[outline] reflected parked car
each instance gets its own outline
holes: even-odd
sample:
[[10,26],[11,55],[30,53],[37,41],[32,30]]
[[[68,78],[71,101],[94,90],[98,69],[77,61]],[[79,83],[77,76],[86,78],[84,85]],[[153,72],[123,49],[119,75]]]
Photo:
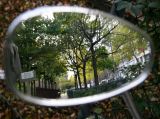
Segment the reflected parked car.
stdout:
[[109,79],[104,79],[100,81],[99,85],[107,84],[109,81]]

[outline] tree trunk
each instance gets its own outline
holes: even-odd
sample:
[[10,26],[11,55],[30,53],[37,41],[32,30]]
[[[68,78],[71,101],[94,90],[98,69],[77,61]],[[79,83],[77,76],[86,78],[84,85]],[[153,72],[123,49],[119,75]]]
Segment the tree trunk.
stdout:
[[94,73],[94,76],[95,86],[98,86],[99,84],[97,70],[97,65],[95,53],[93,46],[91,47],[92,59],[92,65]]
[[82,71],[83,69],[83,74],[84,84],[85,88],[87,88],[87,84],[86,75],[86,61],[83,61],[83,66]]
[[26,86],[24,81],[23,86],[23,90],[25,94],[26,92]]
[[79,71],[78,67],[76,67],[77,72],[77,76],[80,89],[82,88],[81,83]]
[[44,77],[42,80],[42,88],[44,88]]
[[74,70],[74,75],[75,85],[75,89],[79,88],[78,87],[77,80],[77,75],[75,71]]
[[44,83],[44,87],[46,90],[47,86],[47,82],[45,78]]
[[38,87],[42,86],[41,85],[40,76],[38,79]]
[[22,82],[18,81],[19,87],[20,92],[22,90],[21,87],[22,89],[21,83]]

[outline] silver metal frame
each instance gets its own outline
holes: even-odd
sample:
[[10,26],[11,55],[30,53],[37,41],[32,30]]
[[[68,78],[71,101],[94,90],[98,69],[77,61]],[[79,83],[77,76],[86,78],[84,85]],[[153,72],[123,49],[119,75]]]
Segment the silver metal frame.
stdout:
[[130,82],[124,84],[124,85],[117,88],[111,91],[105,92],[103,93],[90,96],[78,98],[68,99],[50,99],[34,97],[27,95],[25,95],[19,91],[15,89],[13,85],[11,79],[13,78],[7,73],[8,68],[6,66],[5,71],[6,75],[6,79],[8,86],[12,89],[14,93],[24,100],[28,102],[33,103],[38,105],[49,106],[69,106],[83,104],[94,102],[102,100],[118,95],[135,87],[144,81],[150,73],[153,62],[153,55],[154,51],[153,48],[153,44],[150,37],[143,31],[134,25],[117,17],[107,13],[97,10],[86,8],[74,6],[44,6],[42,7],[37,8],[30,10],[29,10],[21,14],[15,19],[14,20],[9,27],[6,36],[6,40],[11,40],[14,33],[14,31],[18,24],[27,19],[40,15],[44,13],[51,12],[55,13],[62,12],[71,12],[80,13],[97,15],[99,14],[105,17],[110,17],[108,18],[116,19],[121,23],[132,28],[134,30],[140,33],[150,42],[151,52],[151,59],[149,63],[144,69],[142,73],[134,80]]

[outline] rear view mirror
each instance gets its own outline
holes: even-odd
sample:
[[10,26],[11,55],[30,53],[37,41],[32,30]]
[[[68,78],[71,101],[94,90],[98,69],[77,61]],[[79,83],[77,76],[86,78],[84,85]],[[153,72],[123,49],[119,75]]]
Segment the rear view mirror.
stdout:
[[153,47],[148,35],[138,28],[130,23],[119,18],[100,11],[86,8],[66,6],[57,7],[42,7],[31,10],[21,14],[11,23],[6,36],[5,49],[5,73],[8,86],[20,97],[25,100],[39,105],[54,106],[68,106],[88,103],[106,99],[124,92],[135,87],[144,81],[147,77],[150,71],[152,63]]

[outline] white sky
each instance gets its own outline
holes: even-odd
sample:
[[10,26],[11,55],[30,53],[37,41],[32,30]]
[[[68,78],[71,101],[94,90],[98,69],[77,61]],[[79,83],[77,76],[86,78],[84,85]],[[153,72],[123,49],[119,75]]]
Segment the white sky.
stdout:
[[74,76],[74,72],[72,71],[67,71],[68,79],[69,80],[71,76]]
[[40,15],[44,18],[49,19],[54,19],[53,13],[51,12],[50,12]]

